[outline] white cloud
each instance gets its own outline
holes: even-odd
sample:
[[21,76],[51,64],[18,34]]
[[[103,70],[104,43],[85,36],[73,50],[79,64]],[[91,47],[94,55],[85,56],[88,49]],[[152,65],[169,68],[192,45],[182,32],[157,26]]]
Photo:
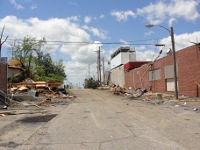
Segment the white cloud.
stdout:
[[[163,51],[162,56],[161,54],[160,58],[167,55],[167,51],[172,48],[171,39],[171,37],[169,36],[165,38],[164,38],[159,41],[159,43],[165,44],[165,47],[156,48],[153,46],[154,47],[145,46],[137,46],[136,49],[136,57],[138,61],[151,61],[157,57],[160,50],[162,49]],[[197,32],[190,33],[186,33],[178,35],[174,35],[175,43],[175,50],[178,51],[189,46],[193,45],[194,44],[190,42],[200,43],[200,31],[195,31]],[[153,49],[154,48],[154,51]]]
[[89,23],[91,22],[91,17],[87,16],[84,18],[84,22],[88,24]]
[[73,16],[66,18],[70,21],[79,21],[79,17],[81,16]]
[[[3,46],[5,47],[10,41],[9,39],[23,39],[26,36],[36,37],[39,39],[45,37],[47,41],[61,41],[61,42],[47,42],[47,45],[45,47],[51,55],[56,58],[56,56],[61,55],[66,65],[66,72],[68,80],[73,83],[76,83],[84,79],[88,69],[88,64],[91,64],[91,68],[91,74],[97,74],[94,72],[92,72],[96,70],[96,65],[95,67],[97,57],[95,52],[101,44],[97,44],[100,42],[96,42],[93,44],[81,44],[81,42],[86,42],[91,43],[91,37],[87,31],[80,27],[78,23],[71,22],[71,18],[61,19],[57,18],[53,18],[46,20],[41,20],[37,18],[31,18],[24,20],[18,18],[14,16],[8,16],[0,19],[0,26],[5,25],[5,30],[4,35],[9,35],[9,38]],[[63,44],[62,41],[67,42]],[[65,58],[66,55],[66,60]]]
[[152,50],[147,50],[143,52],[141,51],[136,51],[136,57],[137,61],[151,61],[155,59],[158,54],[159,53]]
[[172,26],[174,22],[178,21],[174,18],[170,18],[169,20],[169,24],[168,22],[169,26]]
[[93,35],[98,37],[102,39],[106,39],[108,37],[106,36],[107,32],[106,31],[100,30],[96,28],[93,27],[83,26],[83,30],[84,29],[93,33]]
[[118,22],[123,21],[127,21],[128,17],[135,17],[135,13],[133,11],[129,10],[125,11],[113,11],[111,12],[111,16],[112,16],[116,17],[117,21],[120,21]]
[[182,17],[187,20],[189,21],[191,20],[193,21],[199,18],[200,15],[197,10],[197,5],[200,3],[195,0],[172,0],[168,7],[168,12],[170,16],[175,17]]
[[[200,42],[200,31],[195,31],[197,32],[189,33],[184,33],[179,35],[175,35],[174,37],[175,43],[175,47],[176,51],[180,50],[193,44],[190,42]],[[165,46],[164,50],[166,53],[168,49],[172,47],[171,44],[171,37],[168,37],[163,39],[159,42],[162,43],[166,43],[166,48]]]
[[142,8],[138,8],[135,13],[131,10],[123,11],[112,11],[110,15],[116,17],[117,21],[127,21],[128,19],[128,17],[133,17],[135,18],[139,16],[143,16],[149,23],[154,24],[160,24],[167,20],[170,26],[180,18],[181,18],[187,21],[195,21],[200,18],[200,15],[198,11],[198,6],[200,3],[200,1],[194,0],[167,0],[169,1],[163,0],[157,0],[155,3],[151,3],[148,5]]
[[169,24],[171,24],[178,18],[182,18],[188,21],[193,21],[197,20],[200,16],[200,15],[198,12],[197,5],[198,7],[199,2],[195,0],[170,0],[170,2],[166,4],[164,0],[160,0],[155,3],[149,3],[151,4],[143,8],[137,9],[137,15],[141,15],[145,17],[149,23],[154,24],[159,24],[165,21],[166,19],[169,20]]
[[134,49],[137,51],[142,51],[146,49],[146,46],[142,45],[140,46],[138,46]]
[[158,3],[152,4],[152,3],[149,5],[143,8],[139,9],[137,9],[137,15],[142,15],[146,17],[146,19],[150,22],[148,23],[154,24],[158,24],[165,20],[166,16],[165,13],[166,15],[166,6],[164,2],[160,1]]
[[82,87],[84,82],[84,80],[85,78],[90,76],[91,77],[96,78],[97,67],[96,63],[90,64],[84,64],[77,62],[67,62],[65,63],[66,69],[66,73],[70,75],[71,76],[67,77],[68,79],[67,83],[70,84],[68,83],[73,83],[74,86],[79,87],[79,86]]
[[24,7],[16,2],[16,0],[10,0],[10,3],[17,9],[24,9]]
[[96,61],[95,52],[95,51],[99,49],[98,48],[96,44],[95,45],[91,44],[90,46],[90,44],[88,45],[76,46],[78,45],[71,47],[72,46],[67,46],[67,45],[62,47],[61,50],[62,53],[65,54],[69,54],[71,57],[72,61],[74,61],[86,64],[94,63]]

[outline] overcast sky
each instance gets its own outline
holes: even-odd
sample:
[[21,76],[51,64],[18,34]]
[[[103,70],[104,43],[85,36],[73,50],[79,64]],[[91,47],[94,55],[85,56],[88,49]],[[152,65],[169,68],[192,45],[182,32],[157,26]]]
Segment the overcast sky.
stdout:
[[[163,28],[156,26],[152,28],[146,28],[145,25],[150,24],[161,25],[167,28],[174,27],[176,51],[193,44],[190,42],[200,42],[200,0],[140,0],[136,1],[115,0],[0,0],[0,32],[5,24],[4,38],[8,35],[9,37],[6,43],[3,45],[2,56],[6,57],[10,57],[8,53],[8,47],[13,39],[21,39],[27,36],[35,37],[38,39],[45,37],[48,42],[45,46],[46,50],[51,53],[52,58],[55,60],[63,59],[67,76],[67,82],[71,82],[75,85],[82,84],[84,79],[90,71],[90,76],[96,76],[96,52],[101,47],[101,54],[105,59],[105,63],[109,61],[111,54],[122,45],[132,45],[136,51],[138,61],[151,60],[157,56],[161,48],[158,48],[152,45],[159,43],[160,44],[165,44],[163,56],[165,56],[166,52],[171,46],[169,32]],[[80,42],[86,43],[88,44],[80,44]]]

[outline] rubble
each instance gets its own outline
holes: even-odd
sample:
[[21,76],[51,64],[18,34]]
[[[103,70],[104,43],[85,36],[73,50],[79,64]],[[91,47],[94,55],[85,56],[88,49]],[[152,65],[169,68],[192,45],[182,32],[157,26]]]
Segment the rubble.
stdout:
[[[97,89],[104,90],[108,90],[112,92],[114,94],[122,96],[129,100],[137,100],[145,102],[152,104],[156,104],[160,105],[163,104],[167,104],[167,103],[175,107],[175,108],[182,107],[189,107],[195,111],[198,111],[200,106],[200,98],[198,97],[190,97],[182,95],[183,96],[179,96],[179,100],[176,100],[174,95],[170,94],[162,93],[150,92],[145,89],[138,89],[134,90],[131,88],[120,87],[116,85],[112,85],[108,86],[102,86]],[[199,106],[197,107],[194,106]]]
[[[42,81],[36,82],[30,79],[28,79],[24,81],[24,82],[12,84],[9,85],[8,94],[6,97],[4,94],[4,99],[6,99],[2,101],[2,105],[0,102],[0,109],[14,108],[18,109],[24,109],[28,107],[33,109],[37,112],[30,111],[32,112],[25,112],[28,113],[45,112],[44,108],[47,107],[59,105],[61,104],[62,105],[67,104],[75,98],[71,93],[66,93],[66,89],[59,85],[63,84],[60,82],[46,82]],[[14,115],[21,114],[21,113],[14,111],[9,111],[11,110],[6,111],[2,111],[0,110],[0,116],[4,117],[6,115]]]
[[0,109],[7,109],[7,106],[5,105],[0,105]]

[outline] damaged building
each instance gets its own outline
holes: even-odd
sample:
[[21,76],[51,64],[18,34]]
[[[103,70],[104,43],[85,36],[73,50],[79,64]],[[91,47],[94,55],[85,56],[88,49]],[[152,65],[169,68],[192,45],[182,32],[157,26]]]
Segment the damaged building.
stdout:
[[[113,69],[111,65],[111,79],[112,83],[124,87],[134,89],[146,89],[153,92],[165,93],[174,94],[175,92],[174,84],[175,84],[174,78],[173,61],[172,53],[169,53],[168,55],[155,61],[154,63],[150,62],[143,62],[131,61],[124,63],[119,59],[118,60],[119,65],[114,68]],[[193,45],[180,50],[176,52],[177,77],[178,93],[180,95],[199,97],[200,93],[200,51],[198,45]],[[127,57],[129,54],[127,52]],[[111,61],[112,63],[112,58]]]

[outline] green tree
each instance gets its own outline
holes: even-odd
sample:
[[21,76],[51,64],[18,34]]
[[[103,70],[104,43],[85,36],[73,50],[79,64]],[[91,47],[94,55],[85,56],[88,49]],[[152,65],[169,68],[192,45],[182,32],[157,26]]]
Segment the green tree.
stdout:
[[36,40],[36,38],[32,38],[27,36],[23,39],[21,44],[14,44],[12,48],[14,50],[13,55],[13,57],[21,62],[22,68],[26,70],[24,74],[24,78],[31,78],[31,67],[33,67],[33,61],[34,53],[40,49],[45,43],[46,42],[44,38],[40,40]]
[[34,72],[33,77],[35,81],[45,81],[46,80],[45,75],[45,70],[44,66],[37,66],[34,68]]
[[[57,62],[53,62],[51,57],[49,53],[44,53],[44,52],[41,48],[46,42],[44,38],[40,40],[36,40],[36,38],[31,38],[27,36],[23,40],[20,44],[16,44],[20,42],[16,40],[15,39],[15,43],[11,46],[13,58],[19,60],[21,63],[22,67],[25,71],[22,78],[20,79],[22,80],[26,78],[31,78],[36,81],[42,80],[45,81],[62,81],[67,77],[65,73],[63,62],[61,59]],[[12,81],[16,81],[13,78]]]
[[[36,81],[40,79],[40,80],[42,79],[46,81],[62,81],[67,77],[65,73],[63,62],[64,61],[60,60],[57,62],[53,62],[50,56],[50,54],[44,54],[46,55],[42,55],[42,59],[40,61],[39,57],[37,60],[37,65],[38,63],[40,67],[39,68],[37,67],[35,68],[33,77]],[[41,70],[42,72],[44,74],[41,74]]]

